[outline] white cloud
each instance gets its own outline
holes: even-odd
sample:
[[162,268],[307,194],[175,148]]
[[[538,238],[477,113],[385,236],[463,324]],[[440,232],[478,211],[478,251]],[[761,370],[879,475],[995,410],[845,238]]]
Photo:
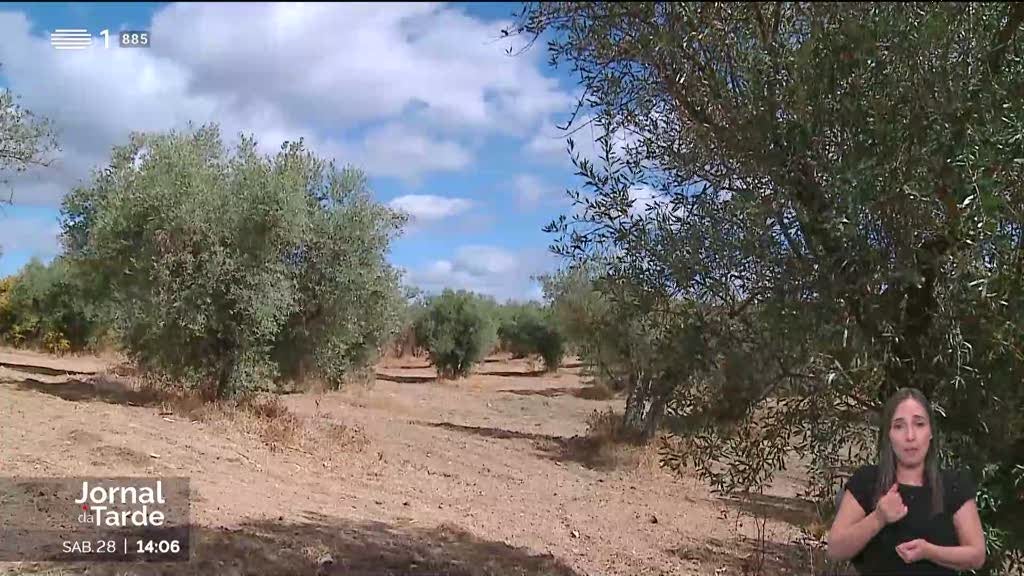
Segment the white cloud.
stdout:
[[172,62],[155,59],[141,50],[105,50],[101,47],[82,51],[59,51],[52,48],[46,39],[30,35],[30,22],[20,13],[0,12],[0,33],[5,39],[0,45],[0,62],[9,87],[20,96],[22,105],[54,122],[62,150],[51,168],[31,171],[12,180],[16,202],[53,205],[79,178],[85,178],[95,163],[108,156],[110,147],[125,138],[131,130],[153,130],[181,124],[191,117],[202,119],[214,113],[218,104],[212,99],[187,93],[187,70]]
[[391,124],[371,131],[365,138],[355,160],[357,164],[371,174],[398,177],[410,183],[417,183],[423,173],[433,171],[456,171],[466,167],[472,162],[472,155],[462,146],[456,142],[445,140],[436,141],[408,127],[398,124]]
[[493,296],[500,300],[538,298],[538,284],[531,280],[532,276],[553,270],[557,263],[555,257],[548,252],[541,250],[514,251],[491,245],[468,245],[459,248],[453,258],[435,260],[422,267],[408,271],[407,279],[429,292],[437,293],[446,288],[463,289]]
[[[631,204],[629,214],[633,216],[642,216],[652,209],[659,212],[671,210],[672,196],[663,192],[657,191],[645,184],[633,186],[629,191],[629,197]],[[679,217],[683,217],[685,212],[683,206],[680,206],[671,212]]]
[[460,248],[454,265],[453,272],[464,272],[474,277],[481,278],[489,276],[499,276],[515,272],[521,265],[518,256],[502,248],[484,245],[471,245]]
[[59,244],[60,228],[56,219],[49,219],[34,217],[16,217],[0,213],[0,255],[5,256],[14,251],[25,251],[31,256],[47,259],[59,253]]
[[526,151],[535,158],[544,162],[556,165],[560,165],[569,161],[570,156],[567,145],[567,139],[564,134],[552,135],[548,131],[542,130],[534,135],[526,144]]
[[544,50],[530,50],[514,58],[505,53],[508,41],[495,41],[505,22],[488,22],[466,15],[462,9],[436,4],[263,4],[172,4],[157,11],[150,26],[155,42],[147,50],[103,49],[101,41],[84,51],[54,51],[45,36],[32,36],[30,21],[20,12],[0,12],[0,71],[27,108],[55,122],[63,152],[53,167],[15,178],[16,202],[55,205],[75,182],[89,176],[90,169],[106,162],[112,146],[126,142],[129,131],[156,131],[212,122],[220,123],[226,144],[235,142],[238,132],[255,134],[263,153],[276,151],[284,140],[304,138],[311,149],[340,163],[358,165],[374,176],[392,176],[414,185],[428,172],[462,170],[475,160],[471,147],[483,144],[482,133],[531,134],[543,119],[570,105],[570,99],[554,79],[542,75]]
[[647,185],[638,185],[629,189],[629,197],[631,204],[630,213],[634,215],[644,214],[651,206],[655,206],[663,202],[664,198]]
[[418,195],[414,194],[397,197],[388,203],[390,207],[408,213],[413,220],[418,223],[434,222],[452,217],[466,212],[473,206],[473,202],[464,198],[451,198],[433,195]]
[[531,174],[519,174],[513,180],[513,184],[517,197],[519,207],[524,210],[531,210],[540,207],[563,207],[569,204],[570,200],[562,188],[557,187]]
[[356,121],[378,120],[397,116],[411,106],[424,106],[439,120],[468,127],[488,126],[501,122],[507,126],[529,125],[568,105],[569,99],[554,80],[539,73],[543,50],[531,50],[514,59],[505,53],[508,43],[496,41],[505,22],[485,22],[469,16],[460,9],[438,4],[416,3],[356,4],[257,4],[189,3],[172,5],[158,13],[153,22],[154,52],[189,66],[194,72],[194,87],[199,92],[234,91],[266,99],[309,119],[343,125]]

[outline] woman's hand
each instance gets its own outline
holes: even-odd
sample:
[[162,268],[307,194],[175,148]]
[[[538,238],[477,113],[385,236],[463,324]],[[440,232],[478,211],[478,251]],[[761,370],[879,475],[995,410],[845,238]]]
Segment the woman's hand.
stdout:
[[921,560],[930,559],[930,550],[931,544],[923,539],[915,539],[901,544],[896,547],[896,551],[905,562],[909,564]]
[[900,520],[907,515],[908,509],[898,491],[898,484],[894,483],[887,493],[882,496],[878,501],[877,508],[886,524],[890,524]]

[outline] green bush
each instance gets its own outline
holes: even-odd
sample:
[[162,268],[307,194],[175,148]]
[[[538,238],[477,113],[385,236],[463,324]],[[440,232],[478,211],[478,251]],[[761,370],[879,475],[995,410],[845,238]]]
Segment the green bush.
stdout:
[[88,347],[102,331],[99,316],[101,304],[92,300],[82,272],[64,258],[57,258],[48,265],[36,260],[29,261],[16,275],[6,278],[0,286],[0,336],[5,342],[17,346],[41,346],[57,354]]
[[47,332],[42,339],[42,343],[45,349],[52,354],[57,355],[63,355],[70,351],[71,345],[70,341],[64,337],[62,333],[58,332]]
[[10,296],[11,289],[17,279],[17,275],[12,275],[3,278],[0,282],[0,334],[6,342],[11,343],[12,329],[15,324],[15,313],[11,305]]
[[421,289],[413,286],[404,286],[403,291],[404,303],[400,312],[399,326],[390,343],[390,354],[394,357],[399,358],[407,356],[419,356],[423,351],[423,347],[416,337],[415,326],[420,317],[426,313],[425,297]]
[[420,316],[415,326],[416,339],[427,349],[429,358],[441,377],[454,378],[467,376],[476,364],[480,362],[493,347],[497,339],[495,322],[483,299],[469,292],[445,290],[442,294],[429,300],[426,313]]
[[545,368],[549,371],[553,371],[560,367],[565,354],[566,345],[564,336],[554,324],[549,317],[543,324],[539,326],[534,337],[536,352],[540,355],[544,362]]
[[560,365],[565,352],[565,339],[558,328],[550,311],[546,310],[535,304],[527,304],[514,307],[499,329],[503,349],[511,352],[515,358],[535,354],[541,355],[547,370],[556,370]]
[[499,311],[500,323],[498,331],[501,349],[512,354],[514,358],[522,358],[537,351],[533,336],[530,330],[541,322],[542,311],[535,305],[513,305],[503,306]]
[[302,143],[286,143],[274,157],[259,156],[255,140],[243,136],[233,155],[224,150],[216,125],[188,133],[134,134],[129,144],[114,149],[110,163],[88,186],[77,188],[66,197],[62,208],[64,240],[70,259],[88,268],[106,288],[113,306],[112,319],[127,351],[143,366],[198,385],[214,386],[219,396],[268,387],[277,381],[317,376],[339,386],[348,372],[371,363],[397,326],[400,295],[397,271],[386,262],[390,241],[401,228],[405,218],[372,200],[362,173],[354,169],[337,170],[305,150]]

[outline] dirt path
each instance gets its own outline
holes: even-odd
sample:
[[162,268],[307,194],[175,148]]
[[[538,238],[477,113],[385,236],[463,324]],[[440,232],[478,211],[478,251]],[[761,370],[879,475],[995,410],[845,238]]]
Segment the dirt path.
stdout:
[[[276,449],[255,434],[214,421],[195,421],[167,414],[104,379],[102,360],[79,358],[70,361],[2,351],[0,374],[0,475],[9,477],[99,475],[189,476],[197,544],[189,564],[60,566],[64,573],[133,574],[317,574],[316,558],[328,550],[336,562],[321,574],[537,574],[581,575],[740,574],[755,530],[752,522],[723,519],[739,505],[718,500],[695,479],[673,477],[656,468],[651,455],[634,465],[608,470],[573,437],[585,434],[587,418],[595,411],[621,407],[622,400],[600,401],[579,397],[583,388],[576,369],[569,368],[552,375],[533,375],[523,361],[488,361],[472,378],[456,383],[436,383],[432,369],[413,358],[380,365],[375,385],[331,393],[287,395],[284,402],[295,415],[324,429],[345,432],[323,438],[322,450]],[[799,532],[781,519],[803,513],[787,498],[767,497],[738,506],[762,506],[777,512],[767,527],[774,541],[767,574],[792,573],[777,557],[799,557],[800,547],[790,544]],[[90,368],[100,376],[28,373],[11,365]],[[53,564],[0,565],[0,574],[55,570]]]

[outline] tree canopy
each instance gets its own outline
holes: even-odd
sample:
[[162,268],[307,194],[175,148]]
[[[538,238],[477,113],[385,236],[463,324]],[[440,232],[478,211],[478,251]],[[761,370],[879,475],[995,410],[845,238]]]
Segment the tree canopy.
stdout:
[[[575,213],[551,223],[556,249],[572,265],[601,261],[602,292],[621,316],[650,318],[649,334],[698,327],[702,338],[668,341],[675,359],[691,358],[686,370],[660,375],[672,429],[687,448],[666,454],[666,463],[692,462],[720,489],[752,489],[769,480],[790,453],[809,459],[816,496],[830,499],[840,468],[873,459],[881,404],[897,387],[918,387],[936,404],[943,463],[969,468],[981,487],[979,499],[995,569],[1024,548],[1020,487],[1024,485],[1024,178],[1024,52],[1020,38],[1022,4],[765,3],[554,3],[526,3],[512,32],[547,38],[552,65],[568,64],[584,89],[576,114],[593,122],[602,134],[599,164],[572,153],[584,185],[573,193]],[[639,196],[654,198],[643,211],[632,202]],[[644,399],[648,406],[661,401],[656,393]]]
[[18,104],[16,95],[8,89],[1,89],[0,94],[0,175],[6,176],[11,172],[22,172],[33,166],[45,166],[50,162],[49,153],[58,149],[55,132],[51,123]]
[[[24,172],[33,166],[47,166],[51,161],[50,153],[59,150],[55,132],[51,123],[46,119],[38,116],[18,103],[18,96],[8,89],[0,89],[0,183],[8,184],[8,179],[12,174]],[[4,200],[9,203],[13,200],[13,189]]]
[[270,383],[276,379],[303,379],[308,372],[337,385],[352,370],[368,365],[397,325],[401,299],[398,272],[385,260],[390,241],[400,230],[405,218],[371,199],[363,174],[353,168],[339,170],[305,150],[302,142],[285,143],[274,157],[261,156],[252,137],[242,137],[232,155],[223,147],[216,124],[185,133],[134,134],[129,144],[114,148],[109,166],[97,173],[92,183],[69,192],[62,207],[63,235],[68,258],[108,291],[113,318],[127,348],[143,365],[166,371],[176,377],[214,384],[221,395]]

